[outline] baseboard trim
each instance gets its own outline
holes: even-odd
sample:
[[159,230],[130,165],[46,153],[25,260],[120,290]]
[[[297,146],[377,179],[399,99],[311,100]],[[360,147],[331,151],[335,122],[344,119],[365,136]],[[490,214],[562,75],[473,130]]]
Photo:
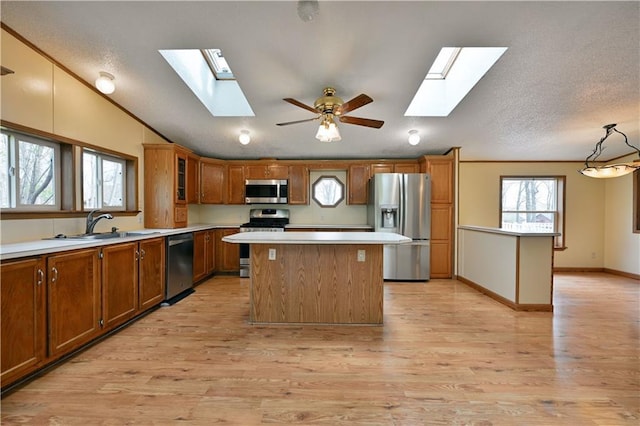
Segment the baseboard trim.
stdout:
[[525,311],[548,312],[553,312],[553,304],[523,304],[515,303],[508,299],[492,291],[487,289],[481,285],[463,277],[458,275],[457,280],[464,283],[470,287],[491,298],[503,304],[516,311]]
[[554,274],[556,272],[596,272],[607,273],[637,280],[640,280],[640,274],[635,274],[623,271],[607,268],[601,268],[579,267],[555,267],[553,270]]

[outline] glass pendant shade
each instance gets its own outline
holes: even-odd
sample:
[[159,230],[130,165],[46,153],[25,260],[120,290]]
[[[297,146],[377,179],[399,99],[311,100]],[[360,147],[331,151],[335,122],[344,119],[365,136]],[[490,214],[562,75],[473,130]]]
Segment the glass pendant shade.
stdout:
[[321,123],[315,136],[319,141],[324,142],[332,142],[341,140],[341,136],[337,127],[335,123],[331,117],[326,117]]

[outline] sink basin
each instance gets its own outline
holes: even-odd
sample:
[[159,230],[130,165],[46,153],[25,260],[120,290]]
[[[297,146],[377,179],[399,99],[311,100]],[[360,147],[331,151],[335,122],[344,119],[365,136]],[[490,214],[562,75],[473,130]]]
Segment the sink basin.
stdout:
[[54,239],[86,240],[95,240],[112,239],[147,235],[156,234],[159,232],[139,231],[131,231],[129,232],[114,232],[96,233],[88,234],[66,235],[59,235],[53,238]]

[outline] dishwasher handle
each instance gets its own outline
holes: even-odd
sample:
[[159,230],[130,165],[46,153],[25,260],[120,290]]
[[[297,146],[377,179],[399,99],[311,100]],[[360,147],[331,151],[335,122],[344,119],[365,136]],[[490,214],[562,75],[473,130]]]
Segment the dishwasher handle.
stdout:
[[169,236],[168,239],[168,246],[172,246],[193,241],[193,237],[192,233],[188,233],[190,234],[182,234],[174,236]]

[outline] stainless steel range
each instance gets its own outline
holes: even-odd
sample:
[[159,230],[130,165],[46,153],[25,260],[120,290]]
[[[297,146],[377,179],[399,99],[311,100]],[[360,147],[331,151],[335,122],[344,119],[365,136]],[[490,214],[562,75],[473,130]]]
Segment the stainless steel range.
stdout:
[[[240,232],[254,232],[258,231],[265,232],[284,232],[286,226],[289,222],[289,210],[285,209],[250,209],[250,215],[249,222],[245,223],[240,226]],[[250,277],[250,244],[240,244],[240,277]]]

